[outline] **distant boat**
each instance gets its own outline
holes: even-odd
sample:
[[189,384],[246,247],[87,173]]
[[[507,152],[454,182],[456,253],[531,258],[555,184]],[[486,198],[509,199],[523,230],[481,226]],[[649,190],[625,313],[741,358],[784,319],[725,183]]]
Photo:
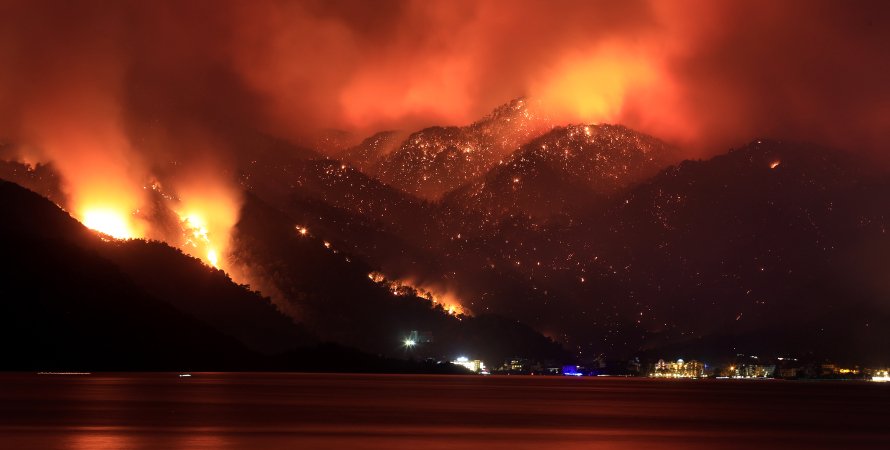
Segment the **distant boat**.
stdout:
[[193,375],[186,373],[182,374],[177,375],[180,377],[190,377]]

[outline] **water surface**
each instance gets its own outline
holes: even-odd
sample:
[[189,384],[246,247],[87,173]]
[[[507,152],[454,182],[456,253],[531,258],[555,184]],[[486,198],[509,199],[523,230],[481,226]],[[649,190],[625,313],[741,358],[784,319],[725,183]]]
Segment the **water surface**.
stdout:
[[575,448],[604,449],[737,449],[766,448],[803,449],[890,448],[890,386],[877,383],[703,380],[691,381],[607,378],[488,376],[347,375],[337,374],[203,373],[180,379],[176,374],[0,375],[0,447],[12,449],[145,449],[166,448],[215,449],[441,449],[464,448],[507,449]]

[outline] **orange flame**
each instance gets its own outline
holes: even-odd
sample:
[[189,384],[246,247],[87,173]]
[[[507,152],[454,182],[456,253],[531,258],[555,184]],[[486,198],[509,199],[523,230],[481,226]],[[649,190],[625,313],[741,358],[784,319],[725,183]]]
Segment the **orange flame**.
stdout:
[[180,217],[184,236],[182,250],[204,261],[212,267],[225,270],[226,266],[221,258],[227,254],[231,238],[230,234],[239,217],[240,207],[240,193],[218,179],[200,174],[192,174],[194,180],[190,183],[179,183],[178,193],[182,199],[175,209]]
[[426,287],[416,284],[408,280],[389,280],[381,272],[372,272],[368,274],[369,279],[378,284],[385,287],[395,296],[406,296],[413,295],[425,299],[435,306],[440,307],[448,314],[456,317],[467,316],[471,315],[469,311],[461,305],[461,301],[449,293],[434,292]]
[[83,224],[89,228],[117,239],[131,239],[137,237],[136,233],[133,228],[130,218],[126,215],[113,209],[100,208],[88,209],[83,212],[82,219]]

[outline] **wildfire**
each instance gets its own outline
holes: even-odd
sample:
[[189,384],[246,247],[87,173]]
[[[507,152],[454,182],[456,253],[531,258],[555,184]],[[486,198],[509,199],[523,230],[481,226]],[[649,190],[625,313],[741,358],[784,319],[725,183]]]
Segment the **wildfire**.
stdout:
[[441,307],[443,311],[450,315],[457,317],[465,316],[471,313],[461,306],[459,301],[448,294],[438,294],[407,281],[399,280],[388,280],[381,272],[372,272],[368,274],[369,279],[378,284],[387,288],[392,295],[402,297],[411,295],[425,299],[435,306]]
[[89,228],[117,239],[131,239],[137,236],[131,225],[130,220],[127,215],[118,211],[108,208],[99,208],[95,209],[89,209],[84,212],[81,220],[84,225]]
[[213,174],[207,167],[203,172],[197,169],[184,180],[178,180],[175,186],[178,202],[172,207],[179,215],[184,240],[180,246],[186,252],[202,260],[207,264],[217,269],[228,270],[225,259],[228,254],[231,231],[237,222],[240,210],[240,193]]
[[[220,188],[203,190],[187,189],[166,192],[159,181],[153,180],[144,187],[144,191],[151,191],[159,205],[151,206],[149,196],[125,195],[123,189],[91,190],[82,202],[85,206],[74,205],[74,214],[85,226],[115,239],[131,239],[144,238],[161,240],[201,260],[206,264],[218,269],[224,269],[221,265],[228,244],[229,232],[237,219],[238,204],[237,197]],[[174,213],[178,223],[169,223],[163,214],[157,215],[151,212],[155,208],[165,209]]]
[[216,268],[219,268],[219,264],[217,252],[213,249],[212,248],[208,250],[207,254],[207,258],[211,265]]
[[193,250],[187,252],[195,254],[213,267],[219,269],[219,255],[210,238],[210,234],[202,217],[194,213],[183,216],[180,216],[183,230],[185,237],[185,245]]

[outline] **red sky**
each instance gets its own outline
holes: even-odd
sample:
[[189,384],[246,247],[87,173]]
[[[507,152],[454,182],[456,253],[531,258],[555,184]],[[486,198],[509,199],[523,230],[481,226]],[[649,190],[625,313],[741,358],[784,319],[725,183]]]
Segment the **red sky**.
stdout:
[[758,137],[803,139],[878,154],[884,150],[890,128],[889,3],[878,1],[589,1],[197,1],[1,1],[0,6],[0,137],[32,144],[57,160],[75,153],[74,166],[93,159],[113,160],[122,170],[139,172],[144,165],[172,155],[181,158],[229,153],[227,134],[230,124],[255,128],[292,140],[321,129],[343,129],[363,135],[384,128],[415,128],[432,124],[467,124],[514,97],[527,95],[541,100],[550,114],[563,122],[619,122],[685,146],[692,155],[718,152]]

